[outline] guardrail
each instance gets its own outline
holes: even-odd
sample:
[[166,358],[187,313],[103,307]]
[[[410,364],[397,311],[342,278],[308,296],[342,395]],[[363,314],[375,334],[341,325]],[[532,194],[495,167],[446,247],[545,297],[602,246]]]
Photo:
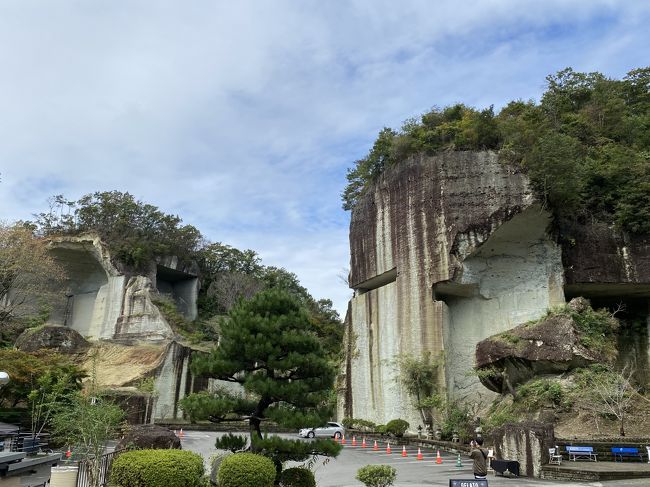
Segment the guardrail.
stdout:
[[[116,456],[126,450],[118,450],[102,455],[100,458],[99,470],[98,474],[100,487],[105,487],[110,479],[110,474],[113,462]],[[82,460],[77,463],[78,469],[76,487],[90,487],[92,478],[93,475],[91,462],[87,460]]]

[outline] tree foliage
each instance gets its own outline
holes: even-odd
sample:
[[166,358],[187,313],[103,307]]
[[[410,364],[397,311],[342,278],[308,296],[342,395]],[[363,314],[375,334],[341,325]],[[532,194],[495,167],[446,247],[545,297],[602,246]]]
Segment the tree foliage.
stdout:
[[194,373],[241,385],[247,397],[233,397],[222,392],[213,398],[204,396],[191,396],[182,404],[193,416],[223,420],[229,412],[246,416],[250,422],[251,432],[261,437],[260,424],[270,407],[274,406],[275,418],[281,421],[282,417],[275,409],[290,410],[294,408],[306,410],[317,410],[326,399],[334,379],[334,369],[329,362],[307,312],[297,299],[283,290],[268,290],[258,294],[248,301],[242,301],[232,310],[222,324],[219,346],[208,356],[199,356],[191,363]]
[[48,236],[96,232],[108,245],[114,257],[121,263],[133,269],[140,270],[154,258],[166,255],[175,255],[182,259],[193,257],[201,242],[201,233],[192,225],[182,225],[181,217],[164,213],[157,207],[138,200],[128,192],[112,191],[90,193],[75,201],[66,200],[61,194],[50,199],[50,209],[35,216],[34,228],[41,234]]
[[20,225],[8,226],[0,223],[0,328],[8,327],[17,320],[25,319],[28,315],[37,314],[39,310],[46,306],[53,293],[48,292],[49,289],[57,289],[63,281],[64,275],[63,271],[48,253],[46,240],[35,236],[30,229]]
[[352,209],[366,189],[375,182],[385,169],[419,153],[430,154],[446,150],[498,150],[501,160],[527,171],[536,194],[554,213],[559,220],[597,218],[632,233],[645,234],[650,232],[650,88],[650,67],[632,70],[621,80],[610,79],[599,73],[580,73],[568,68],[546,78],[546,89],[539,103],[518,100],[508,103],[496,116],[492,108],[479,110],[459,104],[441,109],[435,108],[416,119],[407,120],[399,131],[384,128],[366,157],[357,161],[348,174],[348,184],[342,195],[343,208]]
[[596,365],[577,374],[577,401],[579,407],[589,412],[594,420],[597,428],[599,417],[611,417],[619,422],[619,434],[625,437],[625,423],[629,413],[640,397],[639,393],[640,389],[633,379],[635,371],[633,366],[625,366],[621,371],[601,365]]
[[26,405],[34,390],[39,394],[48,395],[55,388],[63,387],[62,394],[68,394],[81,388],[81,381],[87,374],[75,364],[70,357],[48,351],[29,353],[14,349],[0,349],[0,370],[6,371],[11,379],[10,383],[2,389],[2,405],[13,407],[20,405]]
[[432,427],[437,411],[440,407],[439,400],[439,392],[438,381],[439,369],[441,365],[441,360],[432,358],[431,354],[425,354],[424,356],[416,357],[409,355],[403,355],[397,358],[397,362],[400,372],[398,379],[399,383],[404,387],[411,398],[414,405],[419,411],[423,424]]
[[87,395],[77,392],[66,397],[55,405],[50,421],[52,433],[54,437],[80,451],[86,461],[90,462],[89,478],[91,487],[98,487],[100,478],[101,458],[106,448],[108,441],[116,438],[125,413],[121,408],[100,395],[96,396]]

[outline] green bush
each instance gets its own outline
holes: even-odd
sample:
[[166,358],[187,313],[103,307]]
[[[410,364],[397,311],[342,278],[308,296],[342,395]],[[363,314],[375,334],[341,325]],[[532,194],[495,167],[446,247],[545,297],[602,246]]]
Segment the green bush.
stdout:
[[199,487],[203,485],[204,462],[201,456],[193,452],[178,450],[157,450],[136,450],[123,453],[118,456],[113,463],[111,474],[111,482],[121,487]]
[[358,429],[365,431],[372,431],[375,429],[376,425],[374,422],[366,420],[360,419],[356,419],[354,423],[355,428]]
[[311,470],[304,468],[298,468],[296,467],[283,470],[280,476],[280,487],[316,487],[316,483],[314,475]]
[[631,71],[621,80],[611,79],[600,73],[580,73],[568,68],[546,78],[547,88],[539,103],[513,100],[495,114],[492,106],[481,110],[460,104],[434,109],[420,117],[407,120],[399,130],[383,128],[365,158],[357,159],[347,175],[348,183],[342,194],[344,210],[352,209],[385,170],[403,163],[414,155],[428,155],[454,150],[499,150],[499,160],[528,173],[532,189],[540,201],[553,212],[562,237],[572,238],[571,222],[597,220],[625,231],[643,235],[650,233],[650,138],[648,128],[650,117],[649,89],[650,66]]
[[343,426],[347,429],[356,429],[366,431],[374,431],[377,425],[374,422],[362,419],[350,418],[344,418],[341,422]]
[[247,445],[247,437],[240,435],[233,435],[232,433],[228,433],[228,434],[221,437],[217,438],[215,442],[215,446],[217,449],[228,450],[233,452],[237,452],[245,449]]
[[357,471],[356,479],[360,481],[368,487],[388,487],[392,485],[396,477],[396,469],[387,465],[367,465]]
[[386,426],[387,432],[397,437],[402,437],[409,427],[409,423],[407,421],[400,419],[395,419],[388,422]]
[[507,423],[515,423],[519,422],[519,418],[512,405],[505,405],[494,402],[497,406],[491,409],[486,418],[484,419],[483,424],[484,433],[489,433],[495,429]]
[[251,453],[238,453],[224,459],[219,469],[217,477],[219,487],[273,487],[276,475],[276,470],[274,464],[269,458],[259,455]]
[[516,402],[519,407],[528,410],[536,410],[545,407],[549,407],[562,409],[566,402],[566,394],[561,384],[557,382],[547,379],[537,379],[524,384],[517,388],[517,395]]
[[376,425],[375,429],[375,433],[379,434],[384,435],[387,433],[387,426],[385,425]]
[[455,402],[448,402],[445,407],[445,412],[442,427],[442,435],[444,439],[451,439],[455,431],[463,442],[471,438],[473,433],[472,431],[470,414],[466,406],[460,404]]

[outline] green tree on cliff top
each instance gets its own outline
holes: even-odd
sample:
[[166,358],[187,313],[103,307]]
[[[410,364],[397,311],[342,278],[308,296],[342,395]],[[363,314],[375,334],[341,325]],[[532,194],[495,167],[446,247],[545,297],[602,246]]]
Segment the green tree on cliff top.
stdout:
[[527,172],[539,200],[551,210],[560,223],[564,221],[589,221],[596,219],[631,233],[650,234],[650,67],[632,70],[622,80],[610,79],[600,73],[580,73],[568,68],[546,78],[546,89],[539,102],[510,101],[496,116],[492,109],[479,110],[459,104],[441,109],[435,108],[418,118],[407,120],[399,131],[384,128],[366,157],[358,160],[348,172],[348,184],[342,194],[343,208],[351,210],[386,169],[399,164],[416,154],[431,155],[442,151],[465,150],[497,150],[501,161]]

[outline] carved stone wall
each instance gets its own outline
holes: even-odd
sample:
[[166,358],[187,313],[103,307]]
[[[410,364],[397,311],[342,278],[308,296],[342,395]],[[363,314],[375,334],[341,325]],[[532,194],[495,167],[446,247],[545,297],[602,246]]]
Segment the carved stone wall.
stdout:
[[[383,423],[398,416],[409,421],[413,429],[422,421],[400,384],[396,358],[402,355],[445,354],[438,384],[449,396],[477,406],[488,404],[495,396],[473,374],[475,347],[480,340],[542,316],[548,308],[565,302],[566,297],[584,295],[602,305],[623,301],[629,309],[648,310],[650,299],[650,238],[618,234],[613,228],[597,223],[563,228],[559,246],[550,215],[534,197],[526,175],[499,162],[497,152],[450,152],[432,156],[417,156],[386,170],[375,185],[369,188],[352,211],[350,229],[351,267],[349,281],[354,290],[347,326],[351,338],[345,374],[346,398],[339,406],[339,413]],[[635,352],[637,363],[648,363],[649,345]],[[648,341],[649,331],[641,339]]]
[[534,318],[551,303],[563,301],[561,254],[545,230],[550,218],[536,205],[525,176],[512,171],[498,162],[497,154],[489,152],[456,152],[412,159],[388,171],[371,191],[366,194],[353,211],[350,230],[351,261],[350,284],[356,291],[351,303],[351,327],[356,344],[348,369],[353,416],[383,423],[398,416],[408,420],[414,427],[421,422],[411,400],[400,385],[395,360],[400,355],[445,354],[445,366],[440,375],[440,387],[447,387],[450,396],[460,398],[488,392],[475,379],[467,375],[473,367],[473,348],[479,340],[525,319]]

